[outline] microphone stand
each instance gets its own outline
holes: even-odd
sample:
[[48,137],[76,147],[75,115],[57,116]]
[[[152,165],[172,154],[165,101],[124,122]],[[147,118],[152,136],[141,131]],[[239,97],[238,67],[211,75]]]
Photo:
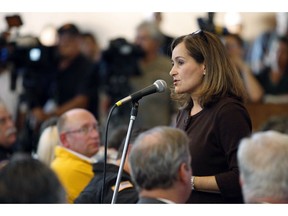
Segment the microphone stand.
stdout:
[[127,151],[128,146],[131,135],[132,129],[138,112],[138,108],[139,104],[138,101],[133,101],[133,107],[132,105],[130,120],[127,133],[123,151],[121,159],[120,168],[119,166],[118,174],[114,191],[111,204],[115,204],[117,199],[119,187],[121,180],[123,169],[126,157]]

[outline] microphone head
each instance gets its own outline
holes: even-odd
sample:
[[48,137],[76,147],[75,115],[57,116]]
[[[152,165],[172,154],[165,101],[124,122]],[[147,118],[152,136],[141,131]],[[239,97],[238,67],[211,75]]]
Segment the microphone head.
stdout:
[[164,92],[167,87],[167,83],[163,80],[156,80],[154,83],[155,87],[156,85],[157,91],[158,92]]

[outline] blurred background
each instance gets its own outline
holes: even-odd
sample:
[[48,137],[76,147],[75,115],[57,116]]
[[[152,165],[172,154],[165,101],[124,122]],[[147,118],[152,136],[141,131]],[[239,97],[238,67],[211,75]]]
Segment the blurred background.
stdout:
[[[12,16],[15,14],[20,14],[23,24],[18,30],[18,35],[30,35],[39,36],[45,29],[53,27],[57,28],[64,23],[71,22],[81,26],[81,30],[86,30],[93,31],[97,36],[102,48],[106,47],[110,39],[118,37],[124,37],[132,41],[134,37],[136,25],[144,19],[152,18],[152,12],[139,13],[129,12],[131,13],[117,12],[99,12],[71,13],[67,12],[61,13],[52,13],[48,12],[44,13],[28,12],[23,12],[21,13],[0,13],[0,30],[3,31],[7,29],[7,24],[5,21],[5,16]],[[214,24],[222,27],[226,27],[233,31],[239,31],[245,40],[251,41],[262,32],[268,29],[273,29],[275,25],[275,12],[264,13],[260,12],[251,13],[253,12],[217,12],[214,16]],[[197,20],[199,18],[207,18],[207,12],[192,12],[190,13],[186,12],[178,13],[164,12],[161,25],[161,29],[168,34],[173,36],[177,36],[195,31],[199,28]]]

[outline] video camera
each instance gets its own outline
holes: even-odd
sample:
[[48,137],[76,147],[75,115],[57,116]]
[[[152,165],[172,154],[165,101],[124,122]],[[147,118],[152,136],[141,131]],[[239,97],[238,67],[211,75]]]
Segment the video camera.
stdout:
[[31,88],[32,82],[35,86],[37,83],[37,77],[43,75],[56,59],[56,51],[55,47],[49,47],[42,45],[37,37],[29,36],[21,36],[17,35],[12,41],[10,38],[10,32],[13,27],[20,28],[23,24],[20,15],[15,15],[11,16],[6,16],[5,18],[8,26],[8,30],[2,33],[0,39],[0,67],[4,68],[10,65],[12,66],[11,77],[11,90],[15,90],[16,80],[19,74],[23,75],[23,88]]
[[117,38],[110,41],[109,46],[107,50],[103,51],[102,58],[102,62],[104,65],[104,69],[103,73],[105,78],[106,90],[109,95],[115,100],[120,98],[131,92],[129,80],[130,77],[140,75],[141,73],[138,63],[139,58],[144,57],[144,51],[140,47],[128,42],[125,38]]

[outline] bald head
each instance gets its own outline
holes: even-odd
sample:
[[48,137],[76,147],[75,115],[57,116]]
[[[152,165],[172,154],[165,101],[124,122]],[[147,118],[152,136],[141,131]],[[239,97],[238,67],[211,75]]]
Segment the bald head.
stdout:
[[76,152],[84,155],[90,157],[97,153],[99,149],[100,143],[100,136],[98,128],[98,122],[92,113],[84,109],[76,108],[78,109],[73,109],[66,112],[60,117],[57,123],[57,127],[59,134],[60,141],[62,146]]
[[58,121],[57,126],[59,133],[60,133],[64,131],[69,130],[75,126],[77,127],[83,120],[83,118],[87,118],[94,122],[98,123],[96,119],[92,113],[85,109],[77,108],[76,109],[72,109],[61,115]]

